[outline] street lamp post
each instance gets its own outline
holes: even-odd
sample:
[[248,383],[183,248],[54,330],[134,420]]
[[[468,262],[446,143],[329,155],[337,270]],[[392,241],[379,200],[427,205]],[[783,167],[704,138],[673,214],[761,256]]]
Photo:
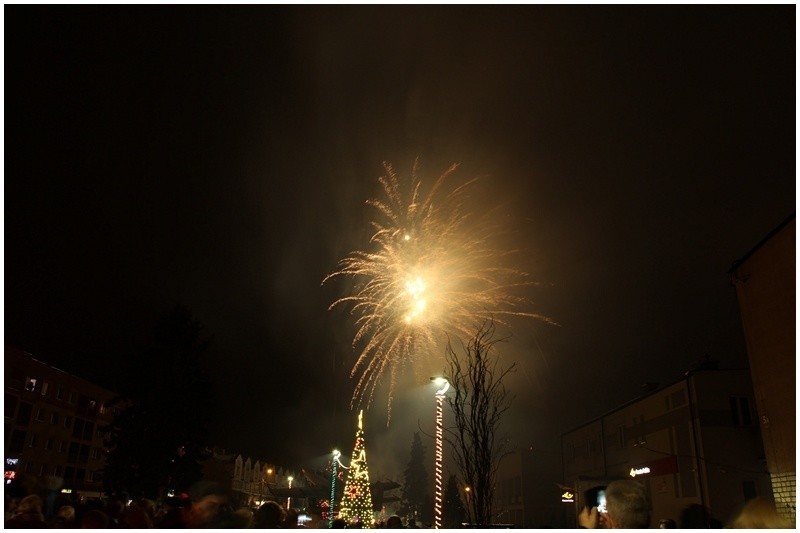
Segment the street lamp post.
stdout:
[[435,489],[434,512],[434,529],[440,529],[442,524],[442,504],[443,500],[442,479],[443,439],[443,406],[445,394],[449,387],[449,383],[447,379],[443,377],[430,378],[436,385],[440,387],[436,392],[436,436],[435,459]]
[[331,491],[329,511],[329,528],[333,527],[334,514],[335,506],[335,486],[337,475],[337,466],[341,452],[338,450],[333,450],[332,472],[331,485]]

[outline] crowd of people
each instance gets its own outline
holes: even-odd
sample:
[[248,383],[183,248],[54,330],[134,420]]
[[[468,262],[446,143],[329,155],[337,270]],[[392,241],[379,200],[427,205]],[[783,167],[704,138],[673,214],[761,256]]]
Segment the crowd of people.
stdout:
[[[173,529],[177,528],[200,529],[266,529],[303,527],[298,521],[298,513],[293,509],[287,509],[275,501],[268,501],[253,509],[247,506],[233,509],[227,490],[214,483],[200,483],[185,497],[170,497],[158,503],[149,499],[125,501],[119,499],[89,500],[80,504],[68,501],[52,501],[50,516],[46,516],[44,501],[39,495],[32,494],[20,499],[6,499],[4,528],[58,529],[63,528],[104,529]],[[644,485],[635,481],[625,480],[610,483],[606,489],[606,510],[598,513],[597,508],[585,508],[578,516],[578,527],[587,529],[609,528],[645,529],[649,527],[651,520],[649,501]],[[725,527],[749,529],[762,528],[770,529],[791,528],[791,523],[777,513],[774,502],[764,498],[755,498],[745,504],[740,513]],[[659,523],[659,528],[701,529],[723,527],[722,523],[712,520],[700,505],[690,505],[681,513],[680,522],[663,518]],[[395,515],[376,524],[375,528],[404,528],[401,518]],[[337,519],[331,522],[331,528],[353,527],[343,520]],[[326,520],[314,527],[328,527]]]
[[[622,480],[610,483],[605,489],[606,507],[605,512],[599,512],[596,507],[584,508],[578,517],[578,527],[588,529],[604,528],[615,529],[647,529],[651,522],[651,510],[645,486],[637,481]],[[792,524],[778,513],[773,502],[761,497],[748,501],[735,518],[727,526],[710,516],[706,509],[698,504],[691,504],[682,511],[679,522],[668,518],[659,520],[659,529],[709,529],[720,528],[751,529],[785,529],[792,528]]]
[[[65,497],[53,503],[51,516],[47,516],[44,500],[38,495],[32,494],[20,499],[7,497],[5,504],[5,528],[59,529],[64,528],[97,529],[256,529],[301,528],[296,509],[288,509],[274,501],[268,501],[255,508],[244,506],[234,510],[227,491],[216,483],[199,483],[189,494],[167,498],[159,502],[150,499],[124,500],[114,498],[105,500],[93,499],[80,503],[74,502]],[[394,528],[402,527],[399,517],[393,516],[375,527]],[[331,528],[345,528],[353,526],[343,520],[337,519],[331,523]],[[312,527],[327,527],[329,521],[325,520]]]

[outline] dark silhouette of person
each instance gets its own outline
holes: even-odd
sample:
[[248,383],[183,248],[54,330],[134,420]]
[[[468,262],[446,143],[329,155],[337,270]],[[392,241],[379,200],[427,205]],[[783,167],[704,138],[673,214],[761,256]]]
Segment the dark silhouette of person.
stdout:
[[598,527],[632,529],[644,529],[649,527],[650,519],[650,509],[645,488],[641,483],[631,480],[621,480],[610,483],[605,489],[606,501],[606,513],[599,513],[596,507],[586,508],[579,514],[578,518],[580,527],[593,529]]
[[391,529],[404,528],[401,518],[397,515],[391,515],[386,522],[386,528]]
[[48,524],[46,523],[42,512],[43,504],[42,498],[37,495],[33,494],[24,497],[19,503],[14,512],[13,517],[5,521],[4,527],[9,529],[16,528],[33,528],[38,529],[47,528]]
[[272,501],[268,501],[263,503],[255,513],[254,518],[254,528],[261,529],[281,528],[283,524],[285,515],[282,507],[276,502]]

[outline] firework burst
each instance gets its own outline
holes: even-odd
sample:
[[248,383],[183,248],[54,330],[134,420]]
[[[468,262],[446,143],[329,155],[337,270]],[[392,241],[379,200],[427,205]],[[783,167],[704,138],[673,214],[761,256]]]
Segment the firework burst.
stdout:
[[476,218],[463,207],[467,192],[474,179],[448,190],[445,183],[458,166],[454,164],[436,179],[428,192],[424,194],[415,164],[408,191],[404,190],[398,176],[389,164],[384,163],[386,175],[379,178],[386,199],[366,201],[378,212],[371,224],[374,229],[367,251],[353,251],[339,261],[337,270],[324,278],[323,283],[338,276],[353,277],[357,283],[352,293],[333,302],[329,309],[348,304],[352,314],[357,317],[353,346],[360,353],[351,371],[351,377],[358,377],[351,403],[372,402],[376,386],[384,379],[389,379],[389,411],[399,372],[403,365],[443,358],[447,334],[468,338],[482,321],[489,320],[502,324],[511,316],[547,319],[539,315],[523,311],[527,301],[520,295],[522,287],[531,284],[524,273],[504,265],[511,252],[496,249],[491,245],[496,236],[495,226],[486,217]]

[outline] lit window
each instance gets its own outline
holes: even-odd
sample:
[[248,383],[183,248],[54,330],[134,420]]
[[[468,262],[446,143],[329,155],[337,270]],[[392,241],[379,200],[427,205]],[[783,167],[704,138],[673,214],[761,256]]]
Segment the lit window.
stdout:
[[30,391],[35,391],[37,382],[36,378],[32,378],[28,377],[26,381],[25,390]]

